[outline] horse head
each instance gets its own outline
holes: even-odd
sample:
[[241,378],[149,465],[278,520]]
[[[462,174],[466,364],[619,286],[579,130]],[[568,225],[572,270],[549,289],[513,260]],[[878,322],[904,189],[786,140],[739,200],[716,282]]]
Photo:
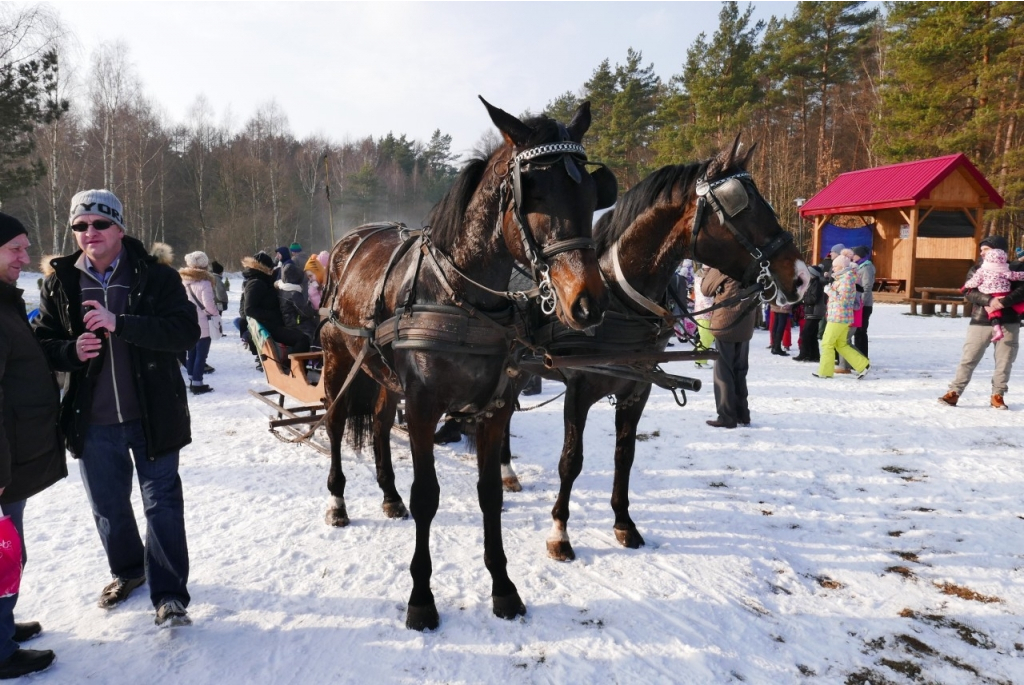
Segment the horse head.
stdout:
[[810,281],[810,274],[789,232],[783,229],[773,208],[761,195],[747,169],[756,144],[741,152],[738,135],[730,148],[709,161],[705,171],[696,184],[692,235],[694,258],[700,260],[702,255],[714,254],[722,272],[740,281],[745,286],[757,281],[763,285],[762,300],[778,299],[782,304],[795,303],[801,299]]
[[608,293],[599,272],[592,237],[593,211],[614,204],[617,191],[614,176],[602,166],[591,173],[581,141],[591,122],[589,101],[580,105],[568,126],[544,116],[521,120],[488,103],[481,97],[493,122],[502,134],[505,144],[491,156],[490,167],[498,173],[512,198],[503,203],[499,222],[505,243],[514,259],[532,272],[541,289],[541,305],[547,314],[554,313],[566,325],[579,331],[600,324],[608,301]]

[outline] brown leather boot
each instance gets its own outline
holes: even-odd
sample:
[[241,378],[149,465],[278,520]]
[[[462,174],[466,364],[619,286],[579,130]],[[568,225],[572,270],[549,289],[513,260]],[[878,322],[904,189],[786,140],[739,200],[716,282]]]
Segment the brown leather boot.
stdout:
[[943,396],[939,398],[939,401],[944,403],[950,406],[956,406],[959,398],[959,394],[954,391],[949,391]]
[[1002,395],[995,394],[991,396],[991,406],[994,408],[1004,410],[1008,410],[1008,406],[1004,402]]

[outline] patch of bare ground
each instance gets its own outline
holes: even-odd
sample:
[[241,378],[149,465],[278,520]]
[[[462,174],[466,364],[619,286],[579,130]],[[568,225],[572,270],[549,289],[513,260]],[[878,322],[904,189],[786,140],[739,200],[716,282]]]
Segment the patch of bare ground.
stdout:
[[927,513],[934,512],[934,509],[925,507],[918,507],[911,510],[923,513]]
[[911,679],[917,679],[921,673],[921,667],[913,662],[901,660],[897,660],[882,658],[878,663]]
[[709,486],[715,488],[719,488],[728,487],[724,482],[717,481],[709,484]]
[[915,579],[916,577],[912,570],[904,566],[889,566],[885,570],[886,573],[892,573],[900,575],[908,579]]
[[817,676],[817,673],[811,668],[803,664],[797,664],[796,666],[798,670],[803,676],[808,677],[812,677]]
[[885,466],[881,468],[884,471],[898,475],[911,472],[911,470],[900,467],[894,466]]
[[922,655],[934,656],[938,653],[929,646],[919,639],[909,635],[902,634],[894,637],[896,641],[912,651]]
[[653,438],[660,437],[660,431],[655,430],[650,433],[638,432],[635,439],[639,442],[645,442]]
[[832,590],[842,589],[845,586],[840,582],[825,575],[814,576],[814,578],[820,587]]
[[932,614],[921,614],[907,608],[899,612],[901,617],[908,618],[940,628],[945,628],[953,630],[959,639],[971,646],[984,649],[992,649],[996,646],[993,640],[986,634],[958,621],[945,616]]
[[909,552],[897,551],[893,551],[892,553],[905,561],[907,561],[915,563],[919,563],[919,558],[915,553]]
[[978,593],[968,588],[956,585],[952,583],[941,583],[935,582],[933,583],[943,594],[956,596],[962,599],[984,603],[1002,603],[1001,597],[989,596]]
[[773,512],[769,510],[761,510],[761,514],[764,516],[772,516]]
[[895,530],[893,531],[889,531],[888,534],[891,537],[896,537],[896,538],[900,537],[903,533],[903,531]]
[[844,682],[845,685],[899,685],[896,683],[886,678],[880,674],[870,669],[863,669],[855,673],[849,674]]

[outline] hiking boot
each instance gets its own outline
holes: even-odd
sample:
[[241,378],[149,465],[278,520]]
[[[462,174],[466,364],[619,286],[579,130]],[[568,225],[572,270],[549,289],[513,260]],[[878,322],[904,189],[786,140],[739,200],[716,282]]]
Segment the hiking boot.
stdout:
[[22,643],[32,639],[40,634],[42,630],[40,622],[32,622],[23,622],[15,623],[15,627],[14,634],[12,639],[18,643]]
[[991,395],[991,406],[994,408],[1004,410],[1008,410],[1008,406],[1004,403],[1003,396],[998,394]]
[[944,403],[950,406],[956,406],[959,398],[959,394],[954,391],[949,391],[943,396],[939,398],[939,401]]
[[870,368],[870,364],[868,364],[863,370],[857,373],[857,378],[860,379],[864,378],[867,374]]
[[49,650],[30,650],[18,649],[7,659],[0,663],[0,679],[12,679],[44,670],[52,664],[55,658],[54,652]]
[[212,387],[206,384],[198,384],[196,385],[190,385],[190,389],[191,393],[195,395],[204,394],[213,391]]
[[178,600],[172,600],[164,601],[158,608],[156,613],[155,624],[159,626],[174,627],[178,627],[191,625],[192,623],[183,604]]
[[145,577],[128,579],[116,578],[103,589],[98,604],[99,608],[110,609],[126,600],[131,593],[145,582]]
[[715,420],[707,420],[706,424],[712,427],[721,427],[728,428],[732,429],[736,427],[737,423],[728,423],[717,419]]
[[818,375],[820,374],[816,372],[812,372],[812,376],[819,378],[826,379],[831,379],[832,377],[833,376],[822,375]]
[[214,373],[216,369],[213,367],[205,363],[204,368],[204,374],[210,374]]

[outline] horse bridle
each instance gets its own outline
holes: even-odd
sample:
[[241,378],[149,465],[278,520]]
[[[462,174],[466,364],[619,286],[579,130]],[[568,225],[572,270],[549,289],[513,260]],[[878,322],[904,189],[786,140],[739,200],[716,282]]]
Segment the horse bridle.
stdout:
[[536,242],[521,211],[522,203],[522,175],[529,172],[531,166],[549,167],[561,162],[570,178],[578,184],[583,181],[578,164],[605,167],[600,163],[588,161],[585,149],[581,144],[565,139],[569,136],[564,126],[559,125],[564,141],[540,145],[521,151],[509,160],[499,191],[498,230],[507,209],[511,209],[514,222],[519,233],[525,254],[530,264],[534,281],[538,284],[538,296],[542,312],[546,315],[554,314],[556,308],[557,296],[550,278],[548,261],[560,253],[574,250],[595,249],[595,243],[592,238],[580,237],[554,241],[542,247]]
[[737,241],[753,258],[759,270],[753,282],[760,284],[761,290],[759,297],[762,302],[773,301],[778,293],[778,287],[770,272],[770,259],[794,239],[789,231],[782,231],[763,246],[757,247],[744,235],[739,231],[730,219],[734,217],[749,206],[750,198],[745,182],[751,179],[751,175],[744,170],[709,183],[705,174],[697,181],[695,192],[698,198],[691,235],[691,255],[696,261],[697,240],[708,204],[712,206],[718,217],[720,223],[727,227]]

